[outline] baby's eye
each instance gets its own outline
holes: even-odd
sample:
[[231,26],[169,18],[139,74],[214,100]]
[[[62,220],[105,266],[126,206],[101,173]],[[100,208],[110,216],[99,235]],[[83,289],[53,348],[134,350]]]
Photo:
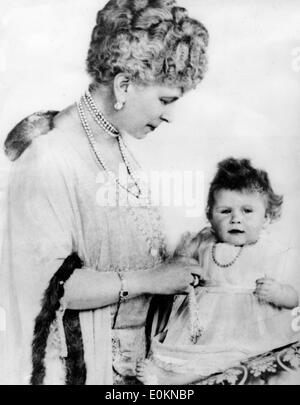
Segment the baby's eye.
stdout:
[[245,208],[244,211],[246,214],[254,212],[253,211],[253,209],[249,208]]
[[228,214],[232,211],[229,209],[224,209],[219,212],[222,214]]

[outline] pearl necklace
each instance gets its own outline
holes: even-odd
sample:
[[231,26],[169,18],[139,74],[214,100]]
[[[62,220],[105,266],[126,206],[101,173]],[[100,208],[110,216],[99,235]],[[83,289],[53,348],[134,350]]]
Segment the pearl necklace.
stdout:
[[[112,124],[107,121],[103,115],[98,109],[90,92],[88,90],[82,99],[86,107],[96,123],[104,130],[107,138],[116,137],[118,141],[121,154],[126,167],[129,174],[135,185],[138,190],[139,196],[141,193],[141,189],[139,186],[137,178],[135,175],[134,171],[126,154],[130,152],[129,151],[120,133]],[[95,145],[95,142],[92,143]]]
[[150,255],[154,258],[159,258],[160,263],[166,256],[166,247],[165,238],[161,230],[161,218],[158,212],[157,212],[150,204],[146,206],[148,210],[152,232],[151,232],[153,236],[150,237],[146,229],[141,223],[140,219],[136,212],[136,209],[130,206],[129,205],[129,210],[138,229],[143,236],[147,243],[149,248]]
[[[203,326],[201,325],[199,312],[197,308],[197,304],[196,299],[195,292],[194,288],[191,286],[189,287],[188,304],[190,323],[190,338],[193,344],[196,344],[199,338],[203,334],[204,330]],[[213,260],[216,265],[222,268],[227,268],[233,265],[236,261],[240,255],[243,249],[243,246],[241,246],[237,254],[233,260],[225,264],[221,264],[216,258],[216,247],[217,243],[215,242],[212,247],[212,252],[211,250]]]
[[97,160],[110,177],[122,188],[126,190],[128,193],[132,194],[135,198],[139,198],[141,195],[141,190],[135,176],[132,174],[131,165],[129,168],[128,159],[123,157],[124,153],[124,147],[120,145],[122,144],[121,136],[117,137],[119,147],[121,152],[121,147],[123,151],[121,153],[122,157],[129,175],[133,181],[135,186],[137,190],[137,193],[135,193],[130,189],[122,184],[115,174],[107,167],[106,163],[101,155],[97,149],[95,139],[86,118],[81,100],[77,105],[79,115],[81,123],[84,129],[91,147]]
[[144,196],[145,205],[148,209],[153,236],[150,236],[142,225],[135,209],[130,204],[128,207],[131,214],[137,227],[145,239],[149,247],[149,251],[152,257],[156,259],[160,263],[166,254],[166,249],[164,237],[161,231],[160,221],[160,217],[157,213],[155,214],[153,207],[150,207],[150,200],[148,191],[143,190],[142,186],[138,182],[137,177],[127,157],[128,149],[120,134],[117,138],[121,155],[128,172],[134,183],[138,191],[137,194],[131,191],[128,187],[124,186],[111,170],[109,170],[103,158],[97,149],[95,139],[87,120],[83,107],[82,100],[77,105],[77,107],[81,123],[84,129],[91,147],[97,160],[102,167],[120,188],[121,187],[136,198],[141,200]]
[[105,118],[102,113],[101,113],[97,107],[91,94],[88,90],[84,96],[83,95],[83,100],[85,104],[91,115],[95,121],[105,132],[107,138],[115,137],[119,137],[120,136],[120,132],[107,120]]
[[203,334],[204,330],[203,326],[201,325],[199,312],[197,306],[195,291],[195,288],[192,286],[189,287],[188,300],[189,319],[190,329],[190,339],[193,344],[197,343],[199,337]]
[[214,262],[218,267],[225,268],[231,267],[236,261],[240,255],[242,251],[244,246],[240,246],[240,247],[235,257],[229,263],[223,264],[219,262],[216,258],[216,249],[217,243],[215,242],[212,247],[212,252],[211,250],[212,256],[212,258]]

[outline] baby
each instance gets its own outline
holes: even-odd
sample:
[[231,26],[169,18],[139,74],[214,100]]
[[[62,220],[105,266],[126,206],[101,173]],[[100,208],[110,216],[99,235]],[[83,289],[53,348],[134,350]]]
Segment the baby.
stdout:
[[[186,261],[197,261],[202,268],[202,276],[205,281],[204,285],[195,289],[194,301],[189,297],[179,296],[175,297],[172,312],[164,331],[152,339],[149,359],[141,361],[136,368],[139,380],[145,384],[189,384],[232,366],[247,358],[298,340],[291,328],[291,315],[290,310],[298,305],[298,295],[293,286],[293,266],[288,264],[287,251],[265,237],[263,232],[267,225],[280,217],[283,198],[273,192],[267,173],[261,170],[253,168],[249,160],[229,158],[219,163],[217,173],[210,186],[207,208],[207,216],[211,226],[203,230],[195,236],[185,235],[176,251],[174,260]],[[195,335],[195,318],[198,329]]]

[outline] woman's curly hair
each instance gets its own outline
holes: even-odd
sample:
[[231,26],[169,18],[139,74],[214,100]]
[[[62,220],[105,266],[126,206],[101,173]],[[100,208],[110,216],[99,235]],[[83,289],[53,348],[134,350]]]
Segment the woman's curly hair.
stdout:
[[208,33],[205,27],[199,22],[189,17],[185,8],[177,7],[175,0],[110,0],[103,9],[98,12],[96,25],[93,31],[87,59],[87,70],[94,80],[95,84],[100,83],[107,84],[119,73],[126,73],[130,79],[137,83],[144,84],[156,83],[181,88],[185,91],[195,87],[203,78],[207,64],[206,50],[208,43]]
[[207,211],[207,216],[209,220],[212,218],[212,210],[215,203],[215,192],[222,190],[245,191],[257,191],[266,197],[267,201],[266,215],[268,216],[271,222],[273,222],[279,219],[281,215],[281,211],[283,200],[283,196],[275,194],[272,188],[267,172],[253,167],[249,159],[243,159],[227,158],[219,163],[217,172],[213,180],[210,185],[208,196]]

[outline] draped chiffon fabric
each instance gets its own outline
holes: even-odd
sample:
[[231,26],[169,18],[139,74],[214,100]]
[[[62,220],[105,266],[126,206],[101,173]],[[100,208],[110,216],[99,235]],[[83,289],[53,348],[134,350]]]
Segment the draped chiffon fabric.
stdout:
[[[2,381],[9,384],[28,384],[32,370],[31,355],[34,321],[40,309],[42,296],[51,278],[66,257],[76,251],[84,263],[84,267],[76,272],[142,271],[153,268],[157,264],[150,254],[144,235],[138,229],[142,227],[151,235],[151,220],[148,207],[135,205],[135,216],[128,207],[107,203],[103,199],[110,183],[97,163],[84,134],[67,127],[60,126],[44,136],[39,136],[12,166],[7,195],[7,216],[2,250],[1,279],[2,292],[1,301],[7,313],[7,328],[4,338],[3,360],[1,365]],[[127,377],[134,378],[136,361],[145,355],[144,328],[150,297],[143,295],[121,304],[113,331],[112,326],[116,311],[116,304],[94,310],[79,311],[87,371],[87,384],[110,384],[125,381]],[[59,357],[59,342],[54,329],[48,340],[46,361],[47,367],[46,384],[64,384],[63,363]]]

